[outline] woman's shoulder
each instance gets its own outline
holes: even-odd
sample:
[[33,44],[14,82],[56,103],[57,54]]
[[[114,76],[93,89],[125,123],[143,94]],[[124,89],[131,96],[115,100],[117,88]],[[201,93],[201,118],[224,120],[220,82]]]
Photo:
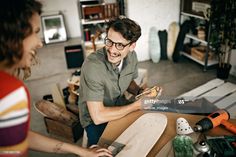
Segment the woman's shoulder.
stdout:
[[5,72],[1,71],[0,72],[0,93],[1,97],[8,94],[9,93],[18,89],[21,87],[24,87],[25,89],[24,83],[20,80],[13,76]]

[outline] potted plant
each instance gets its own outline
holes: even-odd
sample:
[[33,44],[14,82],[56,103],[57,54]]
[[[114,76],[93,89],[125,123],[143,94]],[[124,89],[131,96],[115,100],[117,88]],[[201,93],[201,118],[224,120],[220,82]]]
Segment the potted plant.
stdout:
[[230,61],[232,49],[235,48],[236,38],[236,19],[235,14],[236,10],[234,7],[236,3],[235,1],[228,0],[224,1],[220,0],[212,0],[211,3],[211,8],[210,25],[211,31],[209,39],[209,44],[214,51],[215,51],[218,56],[219,63],[217,67],[217,77],[222,79],[226,79],[228,78],[231,67]]
[[219,63],[217,69],[217,77],[219,78],[226,79],[228,78],[231,67],[230,61],[232,49],[233,47],[233,43],[231,42],[227,39],[226,39],[224,44],[221,44],[220,49],[221,49],[218,56],[219,58]]

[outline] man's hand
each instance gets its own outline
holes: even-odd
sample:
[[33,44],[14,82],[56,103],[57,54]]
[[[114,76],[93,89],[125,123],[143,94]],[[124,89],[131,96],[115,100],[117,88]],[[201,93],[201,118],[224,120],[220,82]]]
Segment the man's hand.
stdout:
[[146,89],[140,94],[135,97],[135,99],[140,99],[140,98],[145,96],[146,97],[154,98],[160,96],[162,91],[162,88],[157,86],[155,86],[149,89]]

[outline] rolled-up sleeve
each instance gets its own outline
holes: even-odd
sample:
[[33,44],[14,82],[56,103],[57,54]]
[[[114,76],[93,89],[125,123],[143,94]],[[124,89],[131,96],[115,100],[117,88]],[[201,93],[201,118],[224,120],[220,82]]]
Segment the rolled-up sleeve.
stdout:
[[85,64],[81,72],[80,89],[80,94],[84,95],[83,96],[83,101],[103,101],[104,95],[104,86],[102,82],[101,77],[98,75],[102,75],[96,70],[98,68],[97,64],[93,63],[88,63],[90,64]]

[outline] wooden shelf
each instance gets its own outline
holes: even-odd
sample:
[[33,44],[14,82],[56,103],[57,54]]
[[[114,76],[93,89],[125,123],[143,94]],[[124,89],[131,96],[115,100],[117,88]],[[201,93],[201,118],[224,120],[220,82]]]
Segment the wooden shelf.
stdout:
[[[80,10],[80,21],[82,36],[83,40],[82,41],[83,48],[85,56],[87,56],[91,53],[94,52],[94,48],[90,36],[93,34],[95,35],[99,30],[102,34],[101,33],[100,37],[96,37],[95,44],[97,49],[104,47],[104,42],[103,38],[105,38],[103,35],[106,29],[106,22],[110,20],[111,18],[118,17],[120,13],[120,8],[124,7],[123,6],[119,6],[120,4],[118,0],[113,1],[105,3],[105,2],[98,0],[79,0],[78,2]],[[98,39],[102,39],[103,40],[98,40]]]
[[81,19],[82,25],[96,24],[99,23],[105,23],[106,20],[105,19],[99,20],[89,20]]
[[204,44],[205,45],[209,44],[208,43],[207,41],[200,39],[195,35],[190,34],[186,34],[186,37],[200,42]]
[[[189,54],[185,52],[182,51],[180,52],[181,54],[182,55],[200,64],[204,66],[205,64],[205,62],[197,59],[192,56]],[[208,60],[208,62],[207,66],[210,66],[218,64],[218,61],[216,60]]]
[[[203,70],[206,71],[208,67],[213,65],[218,64],[218,60],[213,58],[214,59],[209,59],[210,53],[210,46],[207,38],[203,38],[199,39],[197,35],[192,35],[191,28],[187,34],[186,33],[185,39],[192,40],[194,42],[190,41],[190,44],[193,44],[195,42],[199,42],[201,46],[206,46],[206,48],[203,53],[205,53],[205,55],[203,54],[200,56],[198,56],[194,57],[195,54],[192,55],[186,52],[180,52],[180,54],[196,62],[204,67]],[[196,30],[197,28],[197,26],[203,25],[207,26],[207,23],[210,21],[204,16],[203,12],[200,12],[195,9],[193,10],[191,4],[192,6],[192,2],[184,1],[186,0],[181,0],[180,3],[180,14],[179,18],[180,24],[184,23],[185,20],[193,21],[191,22],[197,21],[197,23],[195,27]],[[205,28],[205,37],[209,35],[211,30],[208,26],[207,28]],[[200,57],[201,58],[198,58],[196,57]]]
[[188,13],[184,12],[181,12],[181,15],[188,16],[188,17],[192,17],[204,20],[207,20],[205,18],[201,16]]

